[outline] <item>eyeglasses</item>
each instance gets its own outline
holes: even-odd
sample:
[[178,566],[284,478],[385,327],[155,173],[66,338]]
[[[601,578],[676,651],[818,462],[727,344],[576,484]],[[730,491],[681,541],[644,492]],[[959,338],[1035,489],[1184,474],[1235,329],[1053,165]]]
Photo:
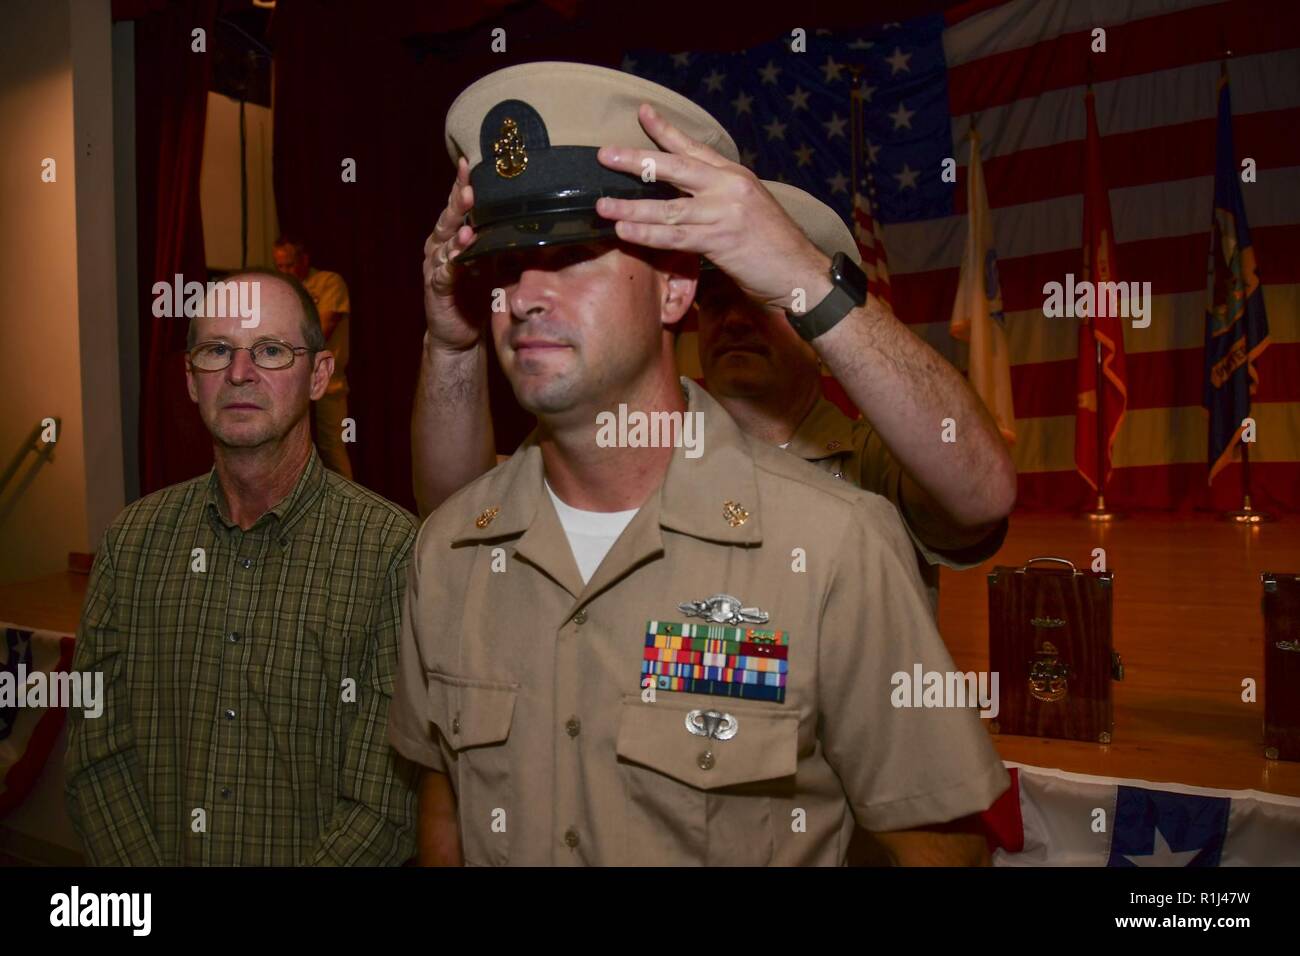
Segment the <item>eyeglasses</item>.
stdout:
[[298,353],[315,351],[306,347],[298,347],[280,340],[263,340],[250,347],[236,347],[224,342],[217,341],[200,343],[188,351],[188,360],[191,368],[198,371],[219,371],[228,368],[232,364],[236,351],[248,350],[255,365],[262,369],[277,370],[292,366]]

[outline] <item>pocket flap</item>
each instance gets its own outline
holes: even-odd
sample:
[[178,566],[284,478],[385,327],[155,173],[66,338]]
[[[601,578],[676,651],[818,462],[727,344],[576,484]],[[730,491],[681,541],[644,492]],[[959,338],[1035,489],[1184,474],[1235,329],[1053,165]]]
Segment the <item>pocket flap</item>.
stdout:
[[[645,766],[694,787],[705,790],[794,776],[797,768],[798,714],[795,710],[777,710],[738,706],[724,701],[703,700],[687,702],[667,701],[662,694],[655,703],[644,703],[638,694],[623,699],[616,750],[619,757]],[[711,739],[691,733],[687,728],[687,714],[694,710],[716,709],[736,718],[736,734],[727,740]]]
[[512,721],[518,685],[456,677],[437,672],[427,674],[427,689],[431,719],[453,750],[498,743],[507,739]]

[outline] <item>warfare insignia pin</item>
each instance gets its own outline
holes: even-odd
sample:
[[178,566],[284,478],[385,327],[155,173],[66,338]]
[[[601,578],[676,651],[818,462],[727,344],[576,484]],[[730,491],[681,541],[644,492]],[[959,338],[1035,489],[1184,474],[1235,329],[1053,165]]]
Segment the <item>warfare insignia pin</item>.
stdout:
[[750,512],[738,503],[733,501],[725,501],[723,507],[723,515],[730,526],[734,528],[743,525],[749,518]]
[[482,529],[488,527],[501,511],[500,507],[496,506],[492,506],[481,512],[475,520],[475,524],[477,528]]
[[726,594],[717,594],[701,601],[685,602],[678,605],[679,609],[689,617],[700,617],[713,623],[734,625],[749,624],[763,624],[769,622],[769,614],[756,607],[742,607],[740,599]]
[[493,153],[496,158],[495,165],[496,172],[503,178],[514,178],[523,173],[528,164],[528,155],[518,125],[514,119],[507,117],[502,124],[499,138],[492,145]]

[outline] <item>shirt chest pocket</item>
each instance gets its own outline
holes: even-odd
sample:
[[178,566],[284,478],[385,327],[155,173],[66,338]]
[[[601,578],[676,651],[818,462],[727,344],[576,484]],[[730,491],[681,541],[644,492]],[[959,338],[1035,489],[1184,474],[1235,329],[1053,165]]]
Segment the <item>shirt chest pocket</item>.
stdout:
[[519,684],[464,678],[433,671],[427,675],[429,714],[456,760],[449,767],[456,793],[463,854],[466,865],[503,865],[508,863],[515,790],[508,745]]
[[645,703],[638,694],[623,699],[616,749],[623,776],[627,802],[627,861],[636,864],[766,865],[772,859],[778,828],[791,826],[792,821],[776,818],[774,800],[793,796],[798,759],[798,712],[794,709],[765,708],[721,699],[660,693],[654,703]]

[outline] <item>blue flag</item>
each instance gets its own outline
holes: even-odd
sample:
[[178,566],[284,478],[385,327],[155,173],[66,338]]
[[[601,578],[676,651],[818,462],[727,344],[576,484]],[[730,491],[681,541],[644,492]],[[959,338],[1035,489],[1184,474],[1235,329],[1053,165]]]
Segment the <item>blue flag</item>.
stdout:
[[1205,378],[1203,404],[1209,412],[1208,456],[1210,482],[1234,457],[1259,379],[1254,363],[1269,343],[1263,291],[1259,282],[1233,146],[1230,93],[1226,68],[1219,79],[1215,189],[1210,241],[1204,361]]

